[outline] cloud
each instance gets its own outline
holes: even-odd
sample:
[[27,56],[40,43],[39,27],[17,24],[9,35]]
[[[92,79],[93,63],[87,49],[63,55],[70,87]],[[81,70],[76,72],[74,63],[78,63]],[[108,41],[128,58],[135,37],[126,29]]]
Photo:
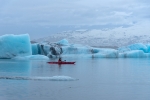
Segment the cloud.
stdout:
[[106,27],[111,25],[113,28],[113,26],[117,27],[122,26],[131,26],[138,23],[143,22],[147,22],[145,21],[150,20],[150,4],[149,0],[102,0],[71,0],[8,0],[10,1],[4,0],[0,0],[0,27],[9,26],[14,25],[12,26],[21,27],[22,30],[24,26],[25,27],[29,27],[29,26],[34,29],[34,27],[43,27],[40,29],[48,29],[45,27],[57,26],[67,26],[71,25],[78,26],[88,26],[87,29],[90,26],[102,26],[102,25]]
[[[145,16],[148,14],[145,14],[148,10],[146,11],[143,9],[147,9],[145,5],[139,6],[139,3],[132,0],[128,0],[124,1],[114,0],[112,3],[112,0],[107,0],[103,1],[95,0],[94,2],[91,0],[80,0],[72,1],[62,0],[64,1],[56,0],[37,0],[27,1],[23,0],[15,1],[17,0],[12,0],[7,6],[3,8],[3,10],[1,14],[4,21],[3,23],[8,22],[13,23],[26,24],[30,23],[31,24],[39,24],[43,25],[45,22],[45,25],[55,25],[59,24],[64,25],[78,25],[93,24],[91,25],[97,24],[101,24],[114,23],[114,21],[118,23],[119,23],[123,20],[125,20],[130,23],[131,20],[134,20],[128,17],[132,17],[132,13],[138,21],[138,17]],[[136,17],[134,14],[137,14]],[[128,14],[130,15],[125,15]]]

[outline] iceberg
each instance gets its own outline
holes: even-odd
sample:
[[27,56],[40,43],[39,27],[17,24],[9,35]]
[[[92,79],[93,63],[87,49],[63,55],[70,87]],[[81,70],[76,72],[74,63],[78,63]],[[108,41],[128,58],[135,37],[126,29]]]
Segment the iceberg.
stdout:
[[28,34],[18,35],[14,35],[12,34],[10,35],[11,34],[7,35],[0,36],[0,49],[1,47],[0,54],[0,58],[8,59],[11,58],[18,56],[25,56],[32,55],[31,45],[29,36]]
[[141,50],[133,50],[131,51],[126,52],[122,53],[119,53],[119,58],[141,58],[148,57],[148,55]]
[[69,42],[67,46],[62,46],[62,50],[63,50],[62,56],[69,57],[73,57],[71,56],[76,57],[74,56],[79,57],[84,57],[101,58],[146,58],[150,57],[150,44],[137,43],[122,47],[118,48],[119,49],[105,48],[98,48],[87,46],[85,46],[77,44],[69,44]]
[[32,50],[32,55],[40,54],[40,52],[38,48],[38,43],[33,43],[35,44],[31,44]]
[[63,39],[59,41],[58,40],[57,44],[64,45],[69,45],[69,43],[67,39]]
[[70,44],[67,39],[63,39],[59,41],[54,43],[44,42],[31,44],[30,41],[29,35],[27,34],[20,35],[16,35],[10,34],[12,35],[8,35],[0,36],[0,49],[1,47],[0,54],[0,58],[7,58],[20,59],[39,60],[44,59],[42,60],[47,60],[52,57],[81,57],[100,58],[146,58],[150,57],[150,44],[146,44],[140,43],[133,44],[121,47],[117,48],[119,49],[107,48],[102,48],[92,47],[87,45],[75,44]]
[[146,44],[147,49],[147,53],[150,53],[150,44]]
[[132,50],[141,50],[145,53],[147,53],[147,46],[141,43],[138,43],[130,45],[127,47],[130,48]]
[[[49,55],[52,55],[53,57],[53,52],[49,49],[53,46],[56,51],[54,52],[59,52],[56,54],[61,54],[61,57],[82,57],[99,58],[145,58],[150,57],[150,44],[146,44],[138,43],[129,45],[127,46],[117,48],[119,49],[105,48],[98,48],[84,45],[78,44],[71,44],[65,39],[64,39],[55,43],[55,46],[51,44],[43,44],[43,49],[40,49],[42,48],[37,46],[40,44],[36,44],[36,51],[34,46],[33,44],[32,49],[35,49],[31,51],[34,51],[34,53],[42,54],[41,51],[42,51],[46,52],[46,56],[50,57]],[[61,48],[62,51],[61,52],[59,48]],[[40,52],[40,53],[38,52],[39,50]]]
[[149,52],[148,51],[148,44],[147,46],[141,43],[135,43],[137,44],[132,44],[125,47],[122,47],[118,48],[119,52],[123,52],[137,50],[141,50],[145,53]]
[[40,55],[38,54],[48,56],[49,58],[53,56],[60,56],[58,55],[62,54],[62,47],[60,47],[64,44],[56,43],[51,43],[41,42],[43,43],[38,43],[32,44],[32,54],[35,55]]
[[99,52],[97,53],[95,53],[91,56],[94,58],[118,58],[118,51],[114,49],[99,49]]
[[85,57],[89,57],[92,58],[90,57],[95,58],[117,58],[118,56],[118,51],[114,49],[111,49],[97,48],[92,47],[84,46],[79,45],[81,46],[74,45],[76,46],[66,46],[62,47],[63,51],[62,56],[66,56],[64,57],[68,56],[73,55],[71,56],[76,56],[80,57],[80,56]]
[[32,55],[28,56],[17,56],[11,59],[18,60],[48,60],[50,59],[46,56],[42,55]]

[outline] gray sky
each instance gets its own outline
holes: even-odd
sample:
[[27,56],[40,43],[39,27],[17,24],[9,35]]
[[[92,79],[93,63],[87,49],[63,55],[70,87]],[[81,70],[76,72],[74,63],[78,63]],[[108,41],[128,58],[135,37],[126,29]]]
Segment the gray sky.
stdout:
[[133,26],[137,24],[140,25],[140,23],[149,25],[150,19],[150,0],[0,0],[0,35],[7,34],[20,34],[29,33],[32,39],[43,37],[50,35],[50,34],[65,31],[72,30],[85,29],[89,29],[116,28],[121,26],[124,27],[129,27]]

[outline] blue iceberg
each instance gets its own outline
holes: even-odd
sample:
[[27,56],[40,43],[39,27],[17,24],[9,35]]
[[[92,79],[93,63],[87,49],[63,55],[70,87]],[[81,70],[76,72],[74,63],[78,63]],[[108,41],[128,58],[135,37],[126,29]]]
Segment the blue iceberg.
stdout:
[[5,35],[0,37],[0,49],[1,47],[0,52],[0,58],[12,58],[18,56],[27,56],[32,54],[31,47],[30,39],[28,34],[19,35],[15,35],[11,34],[12,35]]
[[6,35],[0,36],[0,59],[47,59],[49,58],[43,55],[33,55],[31,54],[39,51],[34,51],[39,49],[34,48],[37,46],[35,45],[31,45],[30,40],[30,38],[28,34],[17,35],[9,34],[10,35]]
[[150,57],[150,44],[146,44],[140,43],[133,44],[122,47],[117,48],[119,49],[107,48],[98,48],[86,45],[76,44],[70,44],[67,39],[64,39],[54,43],[47,42],[37,43],[31,44],[29,35],[28,34],[16,35],[11,35],[13,34],[9,35],[0,36],[0,49],[1,47],[0,54],[0,58],[2,59],[7,58],[20,59],[48,59],[52,57],[81,57],[100,58],[146,58]]

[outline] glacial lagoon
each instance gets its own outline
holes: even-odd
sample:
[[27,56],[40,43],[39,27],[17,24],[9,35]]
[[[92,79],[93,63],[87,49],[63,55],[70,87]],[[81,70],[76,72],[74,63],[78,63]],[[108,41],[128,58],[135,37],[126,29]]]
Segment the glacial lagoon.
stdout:
[[[46,60],[19,60],[1,59],[0,62],[0,100],[149,100],[150,96],[150,59],[148,58],[91,58],[62,58],[63,60],[70,61],[76,61],[75,65],[66,65],[48,64]],[[55,61],[58,59],[51,59],[48,61]]]

